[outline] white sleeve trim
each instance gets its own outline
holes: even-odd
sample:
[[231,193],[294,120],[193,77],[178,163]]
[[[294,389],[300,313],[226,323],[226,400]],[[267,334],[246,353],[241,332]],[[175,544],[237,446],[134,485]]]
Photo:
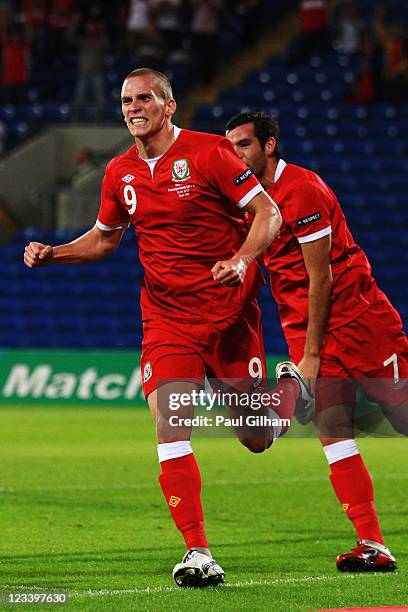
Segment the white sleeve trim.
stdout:
[[241,208],[245,207],[255,196],[264,191],[263,187],[259,184],[253,188],[239,201],[238,206]]
[[96,225],[100,230],[105,231],[112,231],[120,229],[125,229],[129,227],[130,223],[126,224],[122,224],[114,226],[109,226],[102,223],[101,223],[98,218],[96,221]]
[[319,239],[332,233],[332,229],[330,225],[328,227],[306,236],[298,237],[299,244],[300,243],[306,243],[314,241]]

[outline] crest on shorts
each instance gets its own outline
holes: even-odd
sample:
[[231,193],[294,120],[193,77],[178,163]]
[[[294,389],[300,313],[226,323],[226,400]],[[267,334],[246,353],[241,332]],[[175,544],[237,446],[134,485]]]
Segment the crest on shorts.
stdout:
[[188,161],[184,158],[185,159],[174,160],[172,167],[172,180],[177,182],[186,180],[190,178],[190,173]]
[[150,361],[145,364],[143,374],[143,382],[145,383],[151,378],[152,374],[152,367]]

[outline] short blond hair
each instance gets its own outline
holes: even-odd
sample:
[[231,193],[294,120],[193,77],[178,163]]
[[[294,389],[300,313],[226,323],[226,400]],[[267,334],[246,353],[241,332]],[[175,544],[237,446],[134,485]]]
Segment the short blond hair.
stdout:
[[151,68],[139,68],[130,72],[127,76],[125,80],[135,77],[152,75],[151,76],[155,77],[156,83],[156,87],[159,92],[166,101],[173,98],[173,94],[171,85],[169,80],[166,75],[158,71]]

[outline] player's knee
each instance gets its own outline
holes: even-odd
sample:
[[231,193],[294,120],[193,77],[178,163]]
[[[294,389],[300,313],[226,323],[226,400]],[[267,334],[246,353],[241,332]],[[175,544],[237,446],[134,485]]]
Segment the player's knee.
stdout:
[[404,423],[398,422],[392,424],[396,432],[406,437],[408,437],[408,423]]
[[254,453],[262,453],[267,449],[269,445],[267,441],[263,438],[251,437],[246,438],[240,438],[240,442],[249,450]]
[[383,406],[382,408],[384,414],[391,424],[397,433],[408,436],[408,400],[401,405],[396,407],[394,406]]
[[408,417],[407,415],[401,416],[402,415],[398,415],[396,416],[391,416],[393,417],[388,416],[388,419],[396,432],[403,435],[407,437],[408,435]]

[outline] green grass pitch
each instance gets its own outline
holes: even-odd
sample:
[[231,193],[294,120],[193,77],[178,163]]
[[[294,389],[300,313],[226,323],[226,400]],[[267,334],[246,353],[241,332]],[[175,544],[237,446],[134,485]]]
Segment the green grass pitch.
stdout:
[[195,439],[194,446],[202,471],[207,530],[213,552],[226,571],[226,586],[202,591],[178,589],[172,582],[171,569],[184,553],[182,538],[173,525],[157,482],[158,467],[153,427],[147,409],[53,408],[23,406],[0,409],[1,591],[68,590],[72,595],[65,609],[80,610],[283,610],[310,610],[357,606],[399,605],[408,604],[408,549],[407,442],[403,439],[363,439],[358,443],[375,480],[377,503],[387,544],[398,558],[399,572],[386,575],[347,575],[336,572],[334,557],[352,547],[355,533],[334,496],[328,480],[328,468],[317,439],[282,439],[263,455],[252,455],[234,439]]

